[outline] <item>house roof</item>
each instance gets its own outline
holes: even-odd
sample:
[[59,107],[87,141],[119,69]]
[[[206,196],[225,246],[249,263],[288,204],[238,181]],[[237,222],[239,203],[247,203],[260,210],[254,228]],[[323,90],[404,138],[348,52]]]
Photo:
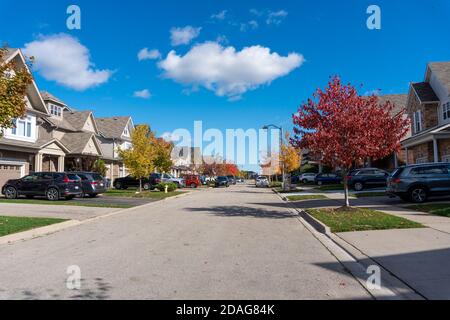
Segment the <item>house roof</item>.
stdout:
[[430,64],[429,62],[429,67],[434,74],[436,75],[439,80],[448,90],[448,91],[450,95],[450,62],[431,62]]
[[73,111],[65,110],[63,115],[64,121],[69,123],[75,130],[80,131],[82,130],[87,120],[93,112],[89,111]]
[[40,93],[44,101],[51,101],[56,102],[62,105],[67,106],[65,102],[46,91],[41,91]]
[[125,116],[123,117],[116,117],[100,118],[96,118],[97,125],[101,134],[106,138],[110,138],[111,139],[115,138],[119,139],[121,138],[125,128],[130,120],[130,116]]
[[101,154],[101,150],[99,146],[98,142],[94,134],[89,132],[71,132],[65,133],[60,141],[70,150],[70,153],[77,154],[82,154],[86,146],[92,138],[96,144],[99,154]]
[[35,142],[19,141],[21,140],[9,139],[1,136],[0,140],[0,144],[3,145],[7,145],[16,147],[20,147],[34,149],[40,149],[45,146],[52,142],[56,141],[57,140],[52,138],[48,139],[39,139]]
[[11,58],[16,54],[17,54],[19,49],[15,48],[6,48],[5,54],[3,58],[3,60],[2,62],[8,61]]
[[422,82],[418,83],[412,83],[411,85],[414,90],[422,103],[429,102],[439,102],[439,99],[431,86],[428,82]]
[[52,125],[58,128],[69,131],[77,131],[65,118],[61,119],[59,119],[55,117],[45,117],[45,120],[48,122]]
[[391,112],[391,115],[394,116],[398,114],[403,110],[406,109],[407,102],[408,96],[407,94],[390,94],[388,95],[382,95],[378,97],[379,102],[380,104],[384,104],[389,101],[390,102],[395,105]]

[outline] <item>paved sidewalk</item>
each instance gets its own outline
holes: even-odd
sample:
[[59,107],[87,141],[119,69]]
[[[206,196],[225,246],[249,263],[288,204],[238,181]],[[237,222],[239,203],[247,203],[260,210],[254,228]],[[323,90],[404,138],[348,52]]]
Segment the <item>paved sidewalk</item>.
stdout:
[[[407,284],[419,294],[428,299],[450,299],[450,218],[438,216],[412,210],[407,208],[408,204],[396,199],[390,199],[386,197],[373,197],[369,198],[351,199],[351,206],[367,207],[418,222],[426,226],[428,228],[393,230],[349,232],[336,234],[341,238],[367,256],[371,258],[384,268]],[[307,208],[338,207],[343,204],[343,194],[331,193],[325,194],[330,199],[305,201],[294,203],[298,208]]]

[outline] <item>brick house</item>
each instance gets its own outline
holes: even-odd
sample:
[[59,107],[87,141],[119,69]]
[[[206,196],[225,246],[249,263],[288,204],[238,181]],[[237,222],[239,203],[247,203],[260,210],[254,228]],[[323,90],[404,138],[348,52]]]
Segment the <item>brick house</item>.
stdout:
[[419,83],[411,83],[407,103],[407,113],[411,120],[411,137],[401,142],[404,149],[407,164],[433,162],[450,162],[450,62],[432,62],[427,65],[424,81]]

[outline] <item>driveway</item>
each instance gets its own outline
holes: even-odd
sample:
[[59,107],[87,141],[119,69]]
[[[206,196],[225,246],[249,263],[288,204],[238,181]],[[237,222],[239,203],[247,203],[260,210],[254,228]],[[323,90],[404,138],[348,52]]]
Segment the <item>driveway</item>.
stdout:
[[[249,186],[233,186],[227,189],[209,189],[204,192],[195,192],[185,197],[158,202],[128,210],[124,213],[93,221],[37,239],[0,246],[0,298],[29,299],[302,299],[369,299],[369,294],[353,277],[349,275],[335,258],[300,222],[270,190],[259,189]],[[80,291],[66,289],[67,268],[74,265],[80,267],[82,280]]]

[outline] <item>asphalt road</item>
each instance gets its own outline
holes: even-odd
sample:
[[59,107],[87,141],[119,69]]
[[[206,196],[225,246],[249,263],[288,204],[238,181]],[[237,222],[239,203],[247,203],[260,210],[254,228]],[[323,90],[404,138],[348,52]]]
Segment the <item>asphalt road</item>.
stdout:
[[[5,299],[184,299],[364,299],[371,298],[357,281],[346,272],[338,262],[284,206],[283,202],[270,191],[249,186],[234,186],[227,189],[211,189],[204,192],[195,192],[185,197],[158,202],[129,210],[125,213],[90,222],[43,237],[31,240],[0,246],[0,298]],[[81,273],[81,288],[77,290],[67,289],[68,266],[79,266]]]

